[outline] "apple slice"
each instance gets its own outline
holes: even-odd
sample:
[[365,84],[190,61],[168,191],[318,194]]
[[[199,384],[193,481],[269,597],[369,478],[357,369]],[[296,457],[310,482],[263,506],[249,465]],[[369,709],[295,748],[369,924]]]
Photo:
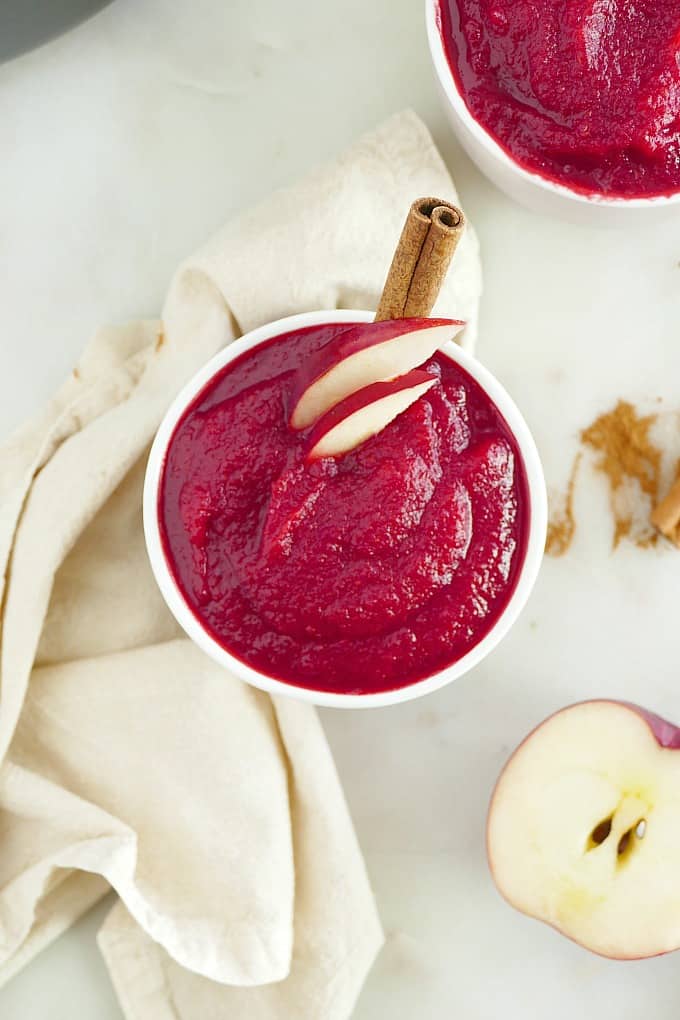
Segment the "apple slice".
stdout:
[[398,378],[390,381],[373,383],[348,396],[319,419],[309,435],[307,459],[313,460],[325,457],[334,457],[348,452],[379,432],[433,386],[439,380],[425,371],[413,370]]
[[517,909],[548,924],[595,953],[617,959],[647,958],[680,948],[680,752],[680,729],[634,705],[610,701],[592,701],[573,705],[547,719],[527,737],[505,766],[494,791],[488,816],[487,843],[491,872],[501,894]]
[[296,430],[307,428],[347,396],[373,383],[393,379],[426,362],[438,348],[455,337],[465,325],[463,321],[446,319],[407,318],[358,324],[345,331],[318,351],[300,371],[294,385],[290,426]]

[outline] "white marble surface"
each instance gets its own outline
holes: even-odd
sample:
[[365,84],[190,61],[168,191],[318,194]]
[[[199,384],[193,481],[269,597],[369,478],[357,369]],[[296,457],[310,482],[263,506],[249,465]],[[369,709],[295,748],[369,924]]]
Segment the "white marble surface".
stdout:
[[[420,0],[344,0],[336,5],[308,0],[230,0],[119,0],[94,20],[57,42],[0,69],[0,434],[40,404],[71,367],[88,334],[100,323],[156,313],[173,266],[232,212],[278,184],[291,180],[394,110],[410,104],[427,120],[449,163],[482,240],[486,288],[478,353],[509,387],[534,428],[550,484],[563,484],[579,429],[620,396],[680,409],[680,222],[614,234],[535,217],[510,203],[479,176],[449,136],[431,81]],[[680,721],[680,640],[677,615],[680,555],[671,549],[611,551],[605,488],[586,462],[576,498],[581,526],[568,556],[546,562],[530,605],[509,639],[473,674],[424,701],[370,713],[323,713],[388,931],[388,943],[360,999],[355,1020],[464,1017],[468,1020],[516,1020],[545,1016],[560,1020],[604,1009],[611,1017],[677,1018],[680,1007],[680,955],[629,965],[600,960],[505,907],[490,882],[483,854],[483,821],[492,783],[510,748],[544,715],[567,702],[595,695],[626,696]],[[93,938],[104,909],[100,907],[0,991],[2,1020],[121,1019]]]

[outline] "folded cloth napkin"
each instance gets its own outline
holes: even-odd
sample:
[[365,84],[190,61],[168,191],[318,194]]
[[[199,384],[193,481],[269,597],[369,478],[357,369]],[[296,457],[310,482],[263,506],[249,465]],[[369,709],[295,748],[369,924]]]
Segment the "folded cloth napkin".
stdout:
[[[453,184],[424,126],[409,111],[392,119],[300,185],[278,194],[228,227],[180,268],[170,288],[162,320],[100,331],[53,402],[0,450],[0,562],[3,574],[0,661],[0,980],[16,970],[112,886],[120,898],[99,934],[101,947],[126,1015],[137,1020],[287,1020],[347,1018],[382,938],[370,887],[328,747],[313,708],[289,699],[272,698],[233,679],[181,635],[158,594],[146,562],[141,523],[141,489],[148,446],[168,404],[187,377],[239,332],[286,314],[325,307],[374,307],[410,200],[428,192],[456,201]],[[481,275],[475,236],[468,227],[437,309],[469,320],[464,343],[473,341]]]

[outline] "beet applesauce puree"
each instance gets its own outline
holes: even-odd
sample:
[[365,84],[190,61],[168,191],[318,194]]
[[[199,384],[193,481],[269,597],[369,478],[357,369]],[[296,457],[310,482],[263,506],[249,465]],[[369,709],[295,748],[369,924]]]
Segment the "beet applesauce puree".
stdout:
[[159,492],[159,518],[166,556],[180,589],[200,622],[224,648],[250,665],[294,685],[344,693],[371,693],[405,686],[459,659],[487,634],[511,598],[524,557],[529,523],[527,480],[517,444],[499,411],[478,384],[451,360],[437,354],[425,368],[440,381],[376,436],[341,457],[305,460],[306,431],[294,432],[288,425],[295,372],[311,354],[349,328],[345,323],[308,327],[267,341],[233,361],[206,386],[178,423],[168,449]]
[[582,192],[631,198],[664,195],[680,190],[680,3],[673,0],[440,0],[441,33],[454,78],[471,113],[521,166]]

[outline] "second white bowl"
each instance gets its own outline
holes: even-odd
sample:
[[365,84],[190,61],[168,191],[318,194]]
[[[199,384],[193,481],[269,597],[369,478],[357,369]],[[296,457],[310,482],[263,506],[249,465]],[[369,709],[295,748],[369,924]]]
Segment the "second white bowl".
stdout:
[[440,28],[440,0],[425,0],[427,35],[436,78],[445,111],[453,129],[465,151],[487,177],[513,199],[539,213],[559,215],[575,222],[625,226],[630,226],[632,221],[662,219],[672,210],[680,215],[680,191],[668,197],[642,198],[608,198],[604,196],[582,194],[526,169],[512,158],[473,116],[459,90],[449,63]]

